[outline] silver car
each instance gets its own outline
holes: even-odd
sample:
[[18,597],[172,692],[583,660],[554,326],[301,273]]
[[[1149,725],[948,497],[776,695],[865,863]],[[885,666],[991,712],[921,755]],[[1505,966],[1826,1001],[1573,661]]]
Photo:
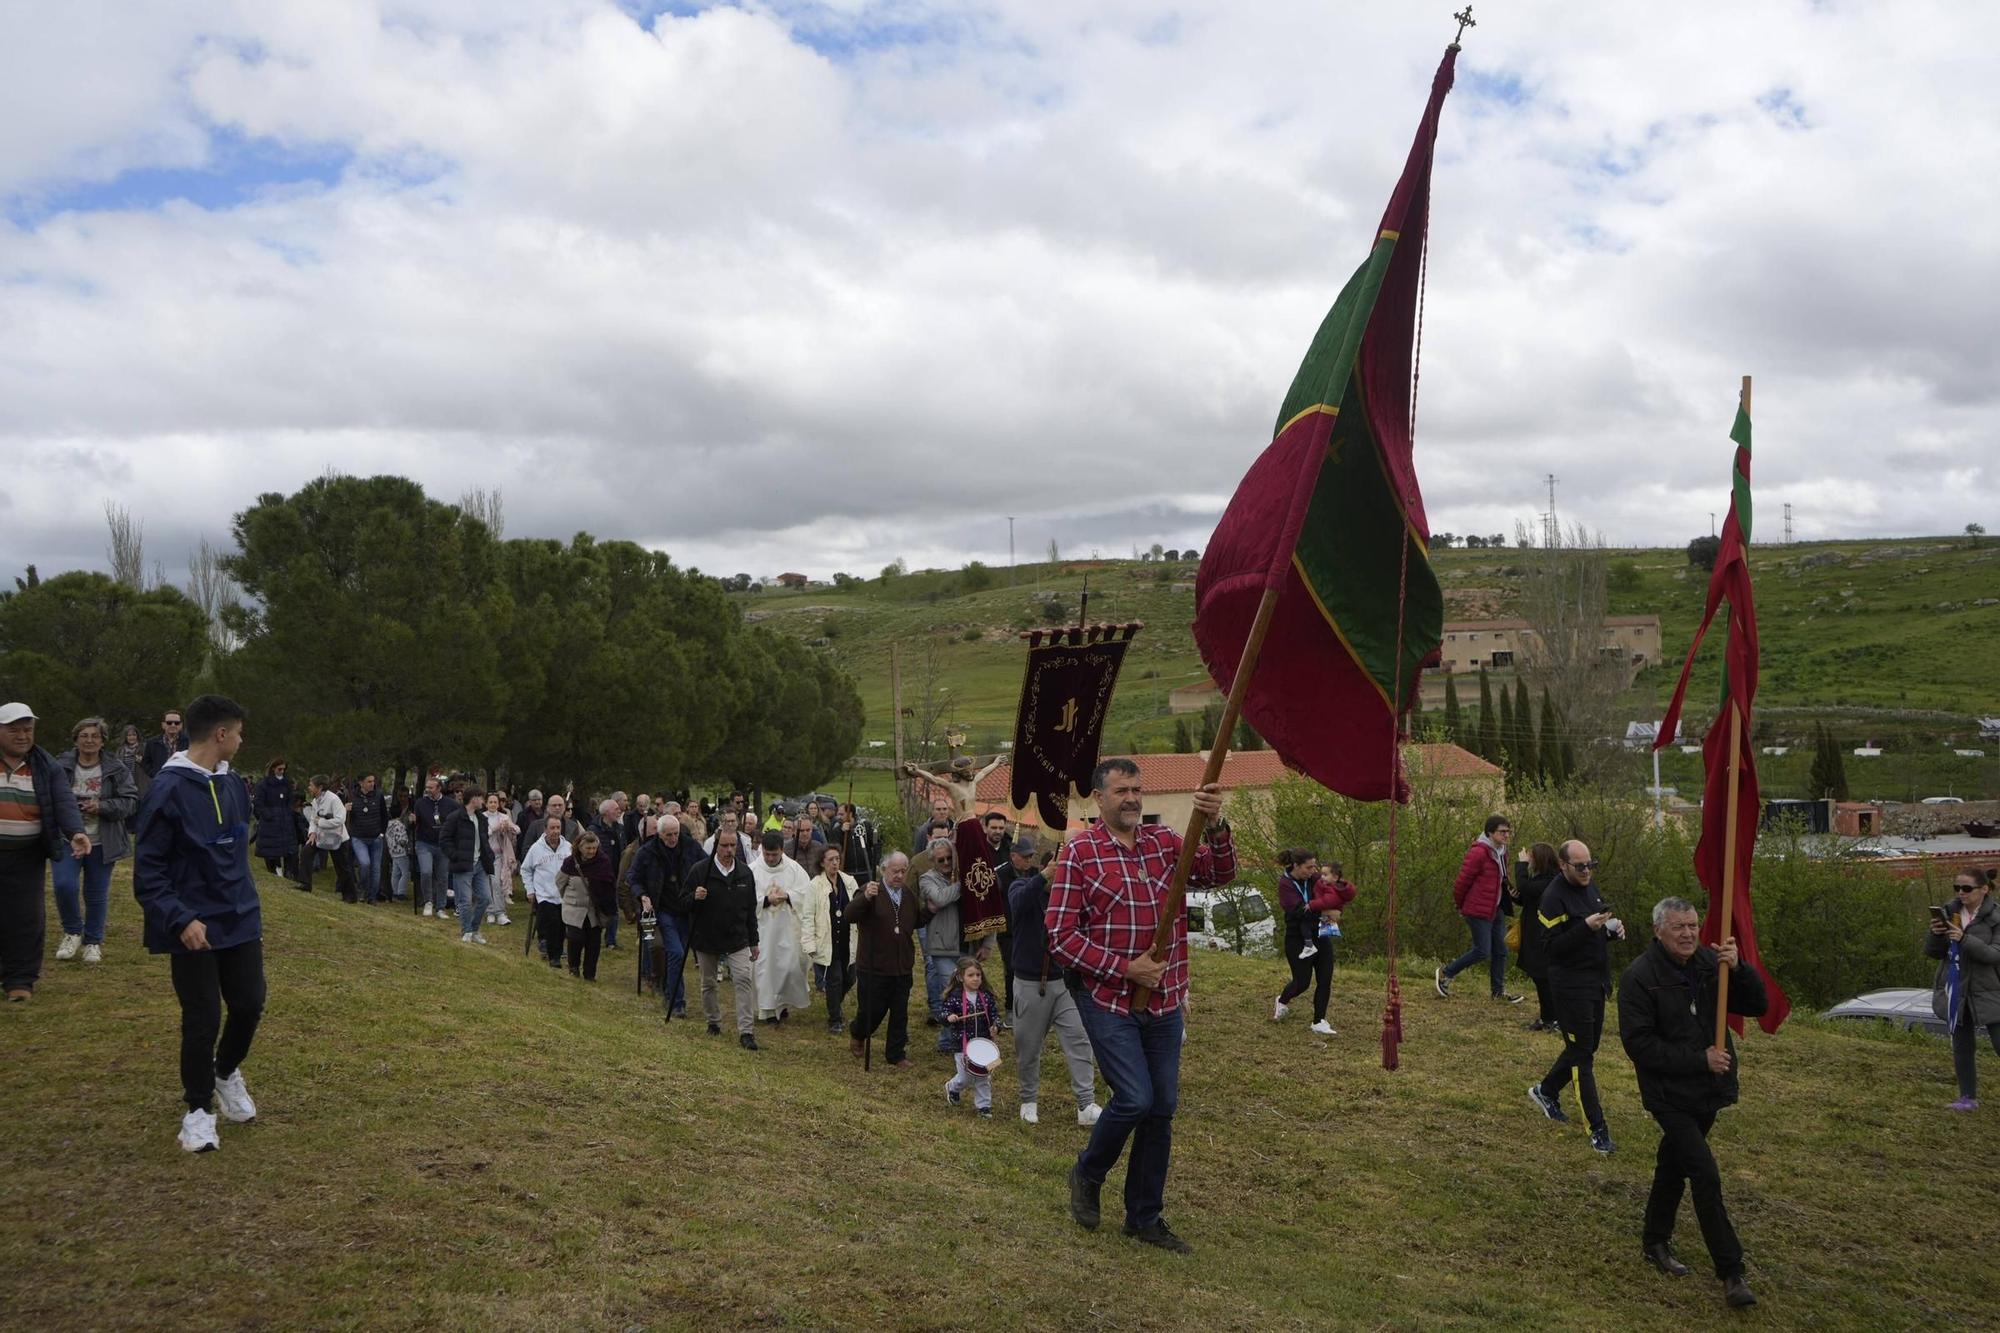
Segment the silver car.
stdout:
[[1873,991],[1840,1003],[1825,1011],[1822,1017],[1831,1018],[1886,1021],[1906,1030],[1921,1030],[1940,1037],[1949,1037],[1949,1031],[1945,1022],[1934,1015],[1932,990],[1925,988],[1892,988]]

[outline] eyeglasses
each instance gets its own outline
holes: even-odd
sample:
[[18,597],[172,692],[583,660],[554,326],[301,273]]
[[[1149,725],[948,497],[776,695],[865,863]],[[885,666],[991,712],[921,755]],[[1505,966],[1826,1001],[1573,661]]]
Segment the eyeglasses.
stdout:
[[1494,831],[1496,835],[1503,834],[1510,835],[1514,831],[1509,827],[1502,826]]
[[1601,864],[1595,859],[1584,861],[1566,861],[1562,863],[1574,869],[1593,871]]
[[166,727],[178,727],[182,725],[179,720],[166,720],[162,725]]

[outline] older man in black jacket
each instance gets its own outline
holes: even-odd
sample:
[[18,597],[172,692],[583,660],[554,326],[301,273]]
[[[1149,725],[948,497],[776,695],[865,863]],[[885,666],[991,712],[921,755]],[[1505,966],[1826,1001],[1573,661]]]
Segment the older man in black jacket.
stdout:
[[1676,1259],[1669,1244],[1685,1183],[1691,1184],[1697,1220],[1729,1305],[1739,1307],[1756,1303],[1744,1279],[1743,1252],[1724,1205],[1718,1168],[1705,1139],[1720,1109],[1738,1100],[1735,1046],[1725,1031],[1724,1046],[1715,1046],[1719,968],[1730,967],[1729,1013],[1755,1017],[1767,1011],[1767,993],[1757,970],[1741,963],[1733,936],[1715,949],[1699,944],[1699,914],[1691,902],[1670,896],[1656,905],[1652,917],[1655,940],[1623,974],[1617,991],[1622,1046],[1635,1066],[1643,1105],[1661,1127],[1662,1135],[1642,1232],[1644,1258],[1670,1276],[1685,1276],[1690,1270]]

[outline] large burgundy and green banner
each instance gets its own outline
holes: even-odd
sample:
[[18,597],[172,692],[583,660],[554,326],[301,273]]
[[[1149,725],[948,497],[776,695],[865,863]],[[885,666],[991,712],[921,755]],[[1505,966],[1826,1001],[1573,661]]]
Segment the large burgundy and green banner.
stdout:
[[1421,666],[1434,659],[1442,637],[1442,595],[1428,558],[1429,534],[1412,458],[1411,421],[1412,352],[1428,213],[1432,156],[1441,106],[1454,78],[1455,46],[1438,66],[1423,119],[1371,248],[1318,330],[1279,413],[1275,435],[1237,489],[1203,557],[1197,586],[1196,641],[1210,674],[1229,690],[1257,607],[1266,588],[1280,589],[1273,621],[1244,698],[1244,716],[1288,765],[1355,799],[1408,799],[1397,751],[1398,717],[1413,696]]

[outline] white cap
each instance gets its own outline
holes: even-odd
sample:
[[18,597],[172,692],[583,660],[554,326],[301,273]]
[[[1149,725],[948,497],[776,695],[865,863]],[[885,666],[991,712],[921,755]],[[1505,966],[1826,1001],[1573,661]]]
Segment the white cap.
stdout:
[[10,702],[0,706],[0,725],[7,725],[23,720],[38,720],[28,705],[21,702]]

